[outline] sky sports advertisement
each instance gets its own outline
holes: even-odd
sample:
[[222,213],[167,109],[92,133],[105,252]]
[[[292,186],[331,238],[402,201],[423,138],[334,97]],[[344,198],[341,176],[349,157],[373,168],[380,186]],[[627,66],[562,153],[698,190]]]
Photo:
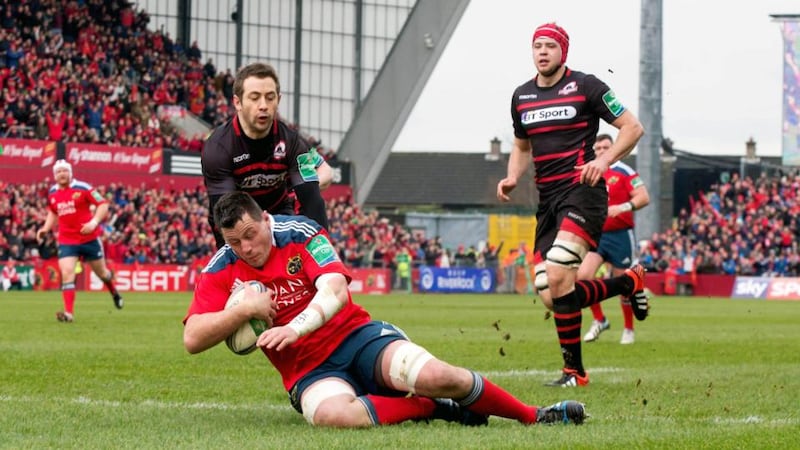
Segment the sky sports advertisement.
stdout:
[[782,277],[771,278],[769,277],[736,277],[731,297],[737,299],[756,299],[779,300],[800,300],[800,278]]
[[495,277],[494,273],[491,269],[477,268],[441,268],[424,266],[420,268],[419,288],[420,292],[453,293],[492,293],[495,289]]

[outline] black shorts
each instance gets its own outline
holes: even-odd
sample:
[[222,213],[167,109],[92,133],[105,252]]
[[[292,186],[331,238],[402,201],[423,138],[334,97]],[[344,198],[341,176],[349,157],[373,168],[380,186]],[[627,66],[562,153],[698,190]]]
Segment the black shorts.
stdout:
[[104,258],[104,253],[102,245],[99,238],[80,244],[59,244],[58,249],[58,258],[75,257],[81,258],[86,262],[98,260]]
[[562,195],[554,195],[544,203],[540,203],[536,217],[537,221],[534,251],[536,263],[541,262],[552,245],[559,230],[567,231],[579,236],[588,242],[591,250],[596,250],[607,215],[608,209],[608,196],[604,182],[596,186],[591,186],[584,184],[573,185]]

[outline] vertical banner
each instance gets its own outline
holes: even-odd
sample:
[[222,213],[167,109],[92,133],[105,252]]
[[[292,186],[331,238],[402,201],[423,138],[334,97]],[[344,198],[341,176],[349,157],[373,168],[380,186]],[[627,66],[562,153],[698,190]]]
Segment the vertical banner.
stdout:
[[783,39],[783,102],[782,163],[785,165],[800,166],[800,22],[796,20],[784,20],[780,23]]

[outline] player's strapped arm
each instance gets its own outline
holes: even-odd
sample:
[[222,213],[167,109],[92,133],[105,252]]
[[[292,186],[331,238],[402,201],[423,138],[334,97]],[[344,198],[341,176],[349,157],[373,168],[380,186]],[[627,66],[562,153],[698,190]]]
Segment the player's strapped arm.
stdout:
[[292,329],[301,337],[310,333],[320,328],[336,314],[341,310],[347,301],[347,280],[342,274],[328,273],[319,276],[315,283],[317,291],[310,303],[307,307],[290,321],[287,326]]
[[108,203],[105,202],[98,205],[95,210],[94,214],[92,218],[88,223],[93,229],[97,228],[100,222],[104,220],[108,213],[109,207]]
[[619,205],[622,212],[635,211],[649,205],[650,201],[649,193],[643,182],[637,176],[634,181],[636,187],[629,193],[631,197],[629,201],[623,204]]

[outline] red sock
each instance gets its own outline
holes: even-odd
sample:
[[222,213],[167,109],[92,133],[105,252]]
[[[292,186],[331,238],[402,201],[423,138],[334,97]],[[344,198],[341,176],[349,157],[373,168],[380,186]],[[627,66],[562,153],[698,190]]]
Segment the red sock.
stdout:
[[605,319],[601,305],[598,303],[590,305],[590,308],[592,312],[594,320],[601,322]]
[[73,314],[74,312],[75,294],[76,294],[75,287],[74,283],[70,283],[62,287],[62,295],[64,307],[64,310],[66,313]]
[[633,311],[631,306],[630,301],[626,302],[622,301],[621,305],[624,321],[624,328],[632,330],[634,328],[633,321]]
[[112,281],[106,281],[104,283],[108,290],[112,295],[117,295],[117,293],[118,293],[116,288]]
[[388,397],[372,395],[367,395],[362,398],[370,416],[375,424],[385,425],[390,424],[394,424],[413,419],[420,419],[430,417],[434,410],[435,404],[433,400],[429,398],[416,396],[408,397]]
[[488,380],[484,377],[474,374],[476,384],[471,394],[467,398],[477,397],[470,404],[463,404],[470,400],[462,400],[460,403],[471,411],[475,413],[486,415],[492,415],[511,419],[515,419],[522,423],[529,424],[536,423],[537,407],[525,404],[508,392]]

